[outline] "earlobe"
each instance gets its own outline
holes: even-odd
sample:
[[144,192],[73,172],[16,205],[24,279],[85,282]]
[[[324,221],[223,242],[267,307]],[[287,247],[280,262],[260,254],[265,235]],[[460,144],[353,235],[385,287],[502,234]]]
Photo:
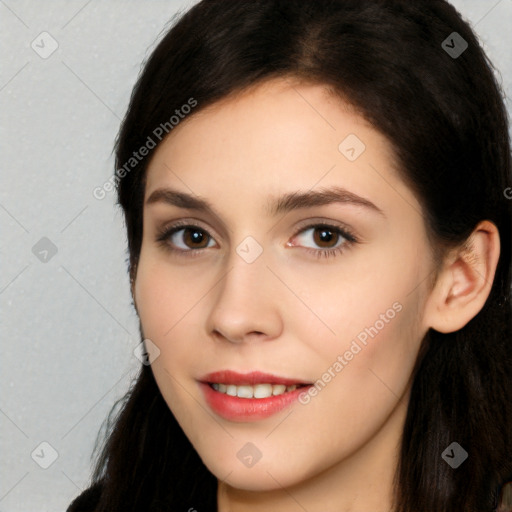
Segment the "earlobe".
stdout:
[[483,307],[490,293],[495,274],[500,252],[499,234],[495,225],[489,221],[482,221],[476,227],[465,244],[448,257],[429,298],[425,318],[428,326],[442,333],[454,332],[465,326]]

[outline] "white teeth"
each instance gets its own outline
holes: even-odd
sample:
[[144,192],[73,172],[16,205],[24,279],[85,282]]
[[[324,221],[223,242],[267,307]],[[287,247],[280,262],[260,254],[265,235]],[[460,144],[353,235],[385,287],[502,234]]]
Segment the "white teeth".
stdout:
[[270,384],[259,384],[254,386],[254,389],[253,394],[254,398],[267,398],[273,395],[273,386]]
[[217,391],[232,396],[236,396],[240,398],[266,398],[283,394],[297,389],[297,385],[286,386],[281,384],[273,385],[268,383],[253,385],[255,386],[243,385],[238,386],[234,385],[218,383],[212,383],[212,387]]
[[227,394],[231,396],[237,396],[237,386],[233,385],[227,385],[226,394]]
[[244,385],[240,385],[242,386],[237,386],[237,396],[240,398],[252,398],[253,396],[253,388],[252,386]]
[[286,390],[286,386],[284,385],[274,385],[273,388],[273,395],[278,395],[284,393]]

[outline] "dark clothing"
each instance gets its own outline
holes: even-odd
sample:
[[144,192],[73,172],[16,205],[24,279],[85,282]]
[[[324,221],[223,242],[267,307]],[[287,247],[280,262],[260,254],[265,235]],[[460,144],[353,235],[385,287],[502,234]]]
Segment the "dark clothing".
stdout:
[[[104,486],[104,481],[100,481],[86,489],[74,499],[66,510],[66,512],[96,512]],[[206,492],[206,487],[200,487],[195,489],[194,500],[194,510],[201,512],[212,512],[217,510],[217,502],[216,487],[212,489],[212,492]],[[160,499],[153,499],[153,501],[144,508],[153,512],[168,512],[170,508],[167,501]],[[185,497],[183,501],[177,505],[172,507],[172,510],[182,510],[185,512],[190,509],[190,500]],[[109,512],[122,512],[118,510],[109,510]],[[190,492],[185,495],[190,496]]]
[[75,498],[66,511],[67,512],[94,512],[95,508],[99,501],[101,493],[101,483],[97,483],[83,491],[79,496]]

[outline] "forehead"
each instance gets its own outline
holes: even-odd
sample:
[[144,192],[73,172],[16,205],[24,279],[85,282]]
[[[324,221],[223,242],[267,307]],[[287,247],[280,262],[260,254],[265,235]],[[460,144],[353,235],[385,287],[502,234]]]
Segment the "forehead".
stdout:
[[202,110],[197,106],[198,111],[183,120],[156,149],[147,171],[146,198],[158,187],[170,186],[205,197],[211,196],[224,197],[228,194],[239,196],[240,202],[260,200],[267,202],[263,197],[293,190],[310,190],[315,187],[342,186],[359,195],[381,196],[390,195],[396,202],[397,188],[405,188],[396,171],[394,154],[387,139],[373,128],[349,105],[333,95],[322,85],[293,82],[287,79],[274,79],[224,99]]

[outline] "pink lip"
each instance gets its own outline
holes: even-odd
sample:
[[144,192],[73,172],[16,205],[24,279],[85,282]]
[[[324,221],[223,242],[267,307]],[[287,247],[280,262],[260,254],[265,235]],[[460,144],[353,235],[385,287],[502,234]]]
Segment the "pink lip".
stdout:
[[289,385],[300,384],[309,384],[311,383],[295,379],[279,377],[271,374],[256,371],[244,374],[229,370],[221,371],[210,373],[199,379],[201,382],[208,383],[220,383],[238,385],[251,385],[251,386],[262,383]]
[[226,419],[238,422],[248,422],[266,418],[284,409],[297,400],[299,396],[308,387],[302,387],[284,394],[260,399],[255,399],[234,397],[217,391],[211,387],[209,383],[218,383],[238,385],[254,385],[259,383],[280,384],[287,386],[297,384],[310,384],[300,381],[276,376],[259,372],[253,372],[245,374],[229,371],[221,371],[206,375],[199,384],[207,403],[214,412]]

